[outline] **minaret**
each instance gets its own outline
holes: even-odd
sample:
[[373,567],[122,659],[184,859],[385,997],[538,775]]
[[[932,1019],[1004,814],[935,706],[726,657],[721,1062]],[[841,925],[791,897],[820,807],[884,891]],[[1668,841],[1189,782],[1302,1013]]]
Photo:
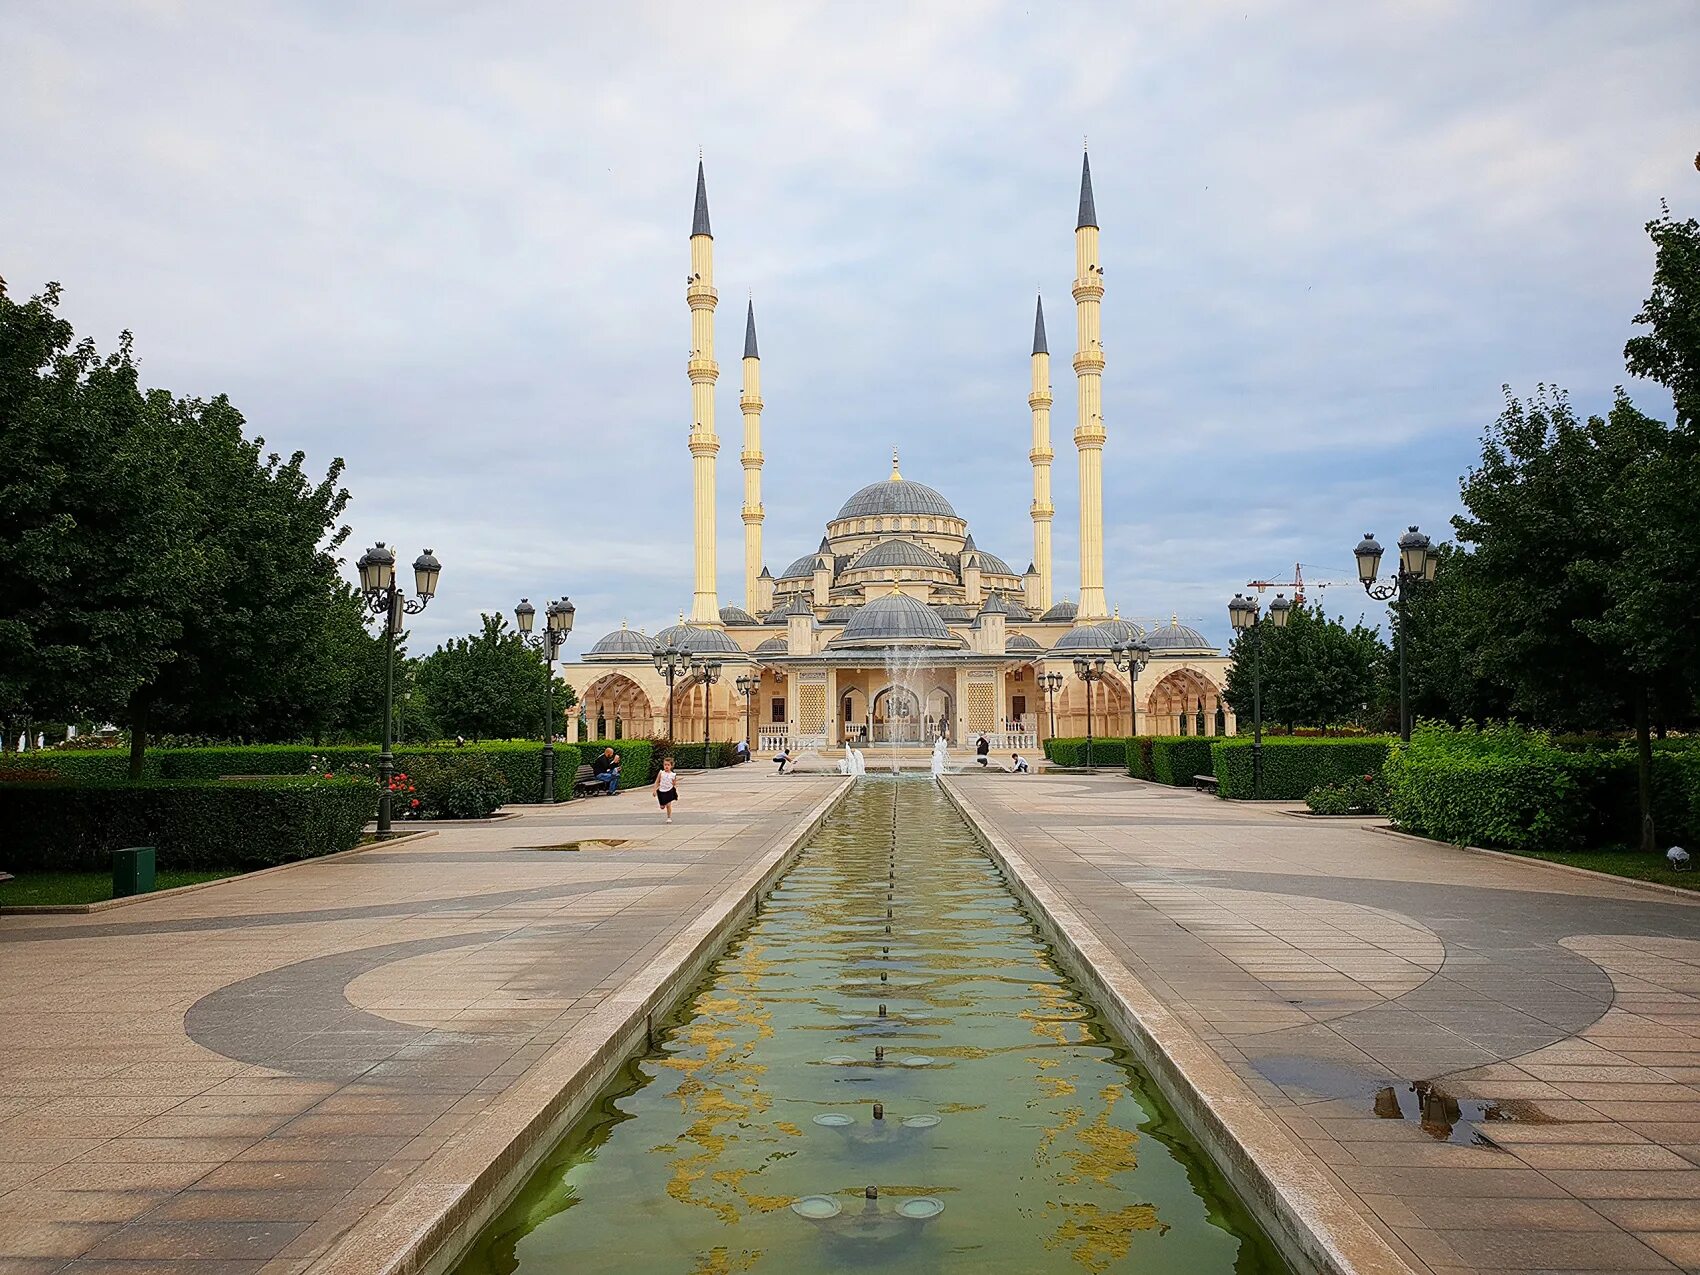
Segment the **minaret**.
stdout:
[[1050,415],[1053,402],[1050,382],[1049,357],[1041,298],[1037,303],[1031,361],[1032,389],[1028,399],[1032,414],[1032,446],[1030,457],[1033,469],[1033,499],[1031,509],[1033,528],[1033,569],[1037,571],[1037,590],[1033,603],[1042,612],[1052,605],[1052,522],[1054,511],[1051,494],[1051,468],[1053,457],[1050,436]]
[[1077,375],[1078,415],[1074,438],[1078,453],[1080,492],[1080,595],[1076,623],[1092,623],[1108,618],[1103,581],[1102,450],[1106,436],[1102,417],[1101,376],[1105,361],[1102,347],[1100,302],[1105,290],[1099,251],[1099,233],[1091,183],[1089,160],[1084,155],[1076,236],[1077,273],[1072,291],[1077,307],[1077,351],[1072,362]]
[[762,570],[762,524],[765,516],[761,500],[760,481],[763,462],[760,427],[763,404],[760,394],[760,366],[752,298],[748,305],[743,356],[743,378],[740,402],[744,425],[741,459],[744,475],[744,499],[742,509],[745,555],[745,608],[755,614],[760,615],[761,601],[758,579]]
[[693,462],[695,580],[691,624],[720,627],[716,580],[715,481],[719,441],[715,430],[714,395],[718,372],[713,345],[713,317],[718,298],[713,286],[713,251],[703,166],[699,157],[693,224],[690,240],[691,270],[687,285],[687,303],[691,312],[692,340],[687,369],[691,386],[693,417],[688,446]]

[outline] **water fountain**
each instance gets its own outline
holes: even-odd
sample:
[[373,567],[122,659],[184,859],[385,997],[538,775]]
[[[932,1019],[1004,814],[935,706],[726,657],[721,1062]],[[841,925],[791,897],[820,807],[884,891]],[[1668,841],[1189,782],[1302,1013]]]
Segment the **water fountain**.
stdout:
[[644,1055],[538,1168],[529,1187],[492,1223],[458,1268],[459,1275],[607,1269],[641,1275],[654,1272],[742,1270],[797,1275],[844,1271],[1000,1275],[1078,1271],[1261,1275],[1286,1269],[1200,1149],[1189,1142],[1144,1073],[1052,961],[1038,934],[935,784],[923,776],[860,780],[751,922]]

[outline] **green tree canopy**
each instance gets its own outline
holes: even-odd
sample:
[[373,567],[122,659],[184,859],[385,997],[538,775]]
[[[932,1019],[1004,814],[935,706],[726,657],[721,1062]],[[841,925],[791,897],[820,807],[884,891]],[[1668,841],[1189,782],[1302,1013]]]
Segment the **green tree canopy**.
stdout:
[[1318,605],[1294,606],[1284,627],[1278,629],[1264,622],[1259,632],[1237,634],[1228,652],[1232,658],[1224,695],[1245,728],[1253,719],[1253,644],[1261,640],[1263,719],[1289,727],[1312,726],[1327,728],[1363,721],[1376,695],[1377,676],[1384,649],[1376,632],[1359,623],[1350,628],[1324,614]]
[[[451,640],[420,661],[417,683],[433,717],[445,735],[463,735],[473,739],[530,737],[541,733],[546,676],[541,657],[515,632],[509,630],[504,616],[484,614],[481,633]],[[560,695],[555,696],[555,709],[564,711]]]

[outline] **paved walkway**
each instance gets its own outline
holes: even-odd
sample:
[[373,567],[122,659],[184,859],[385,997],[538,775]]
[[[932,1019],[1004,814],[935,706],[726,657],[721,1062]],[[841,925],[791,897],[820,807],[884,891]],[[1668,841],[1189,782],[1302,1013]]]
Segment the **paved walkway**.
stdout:
[[1467,1271],[1603,1272],[1700,1270],[1700,900],[1378,833],[1361,820],[1312,820],[1114,776],[968,777],[949,781],[964,805],[1011,844],[1154,996],[1227,1063],[1412,1267],[1440,1274]]
[[[482,825],[442,828],[433,836],[89,916],[0,916],[0,1275],[56,1271],[126,1275],[298,1270],[410,1180],[427,1158],[515,1087],[529,1068],[767,856],[788,847],[839,779],[801,776],[777,780],[766,766],[685,778],[677,822],[665,828],[647,790],[568,804]],[[599,838],[626,844],[561,848]]]

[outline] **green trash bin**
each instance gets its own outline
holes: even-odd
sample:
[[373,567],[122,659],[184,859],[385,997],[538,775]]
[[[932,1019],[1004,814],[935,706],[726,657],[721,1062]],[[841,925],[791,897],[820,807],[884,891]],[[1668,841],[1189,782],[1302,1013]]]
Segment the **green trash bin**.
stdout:
[[119,849],[113,852],[113,885],[112,896],[116,898],[151,892],[155,885],[156,851],[154,847],[131,847]]

